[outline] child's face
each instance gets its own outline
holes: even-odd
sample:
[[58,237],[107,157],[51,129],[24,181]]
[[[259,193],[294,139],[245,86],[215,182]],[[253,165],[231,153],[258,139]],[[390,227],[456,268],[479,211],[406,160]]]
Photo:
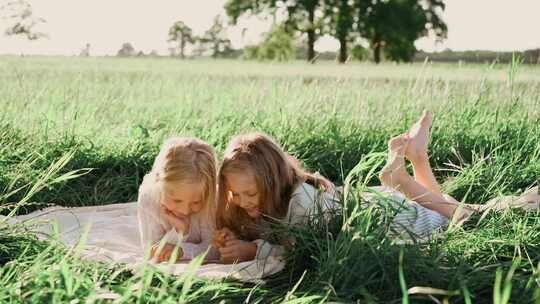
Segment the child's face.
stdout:
[[260,213],[259,211],[260,207],[260,193],[259,193],[255,178],[252,172],[248,171],[247,172],[237,173],[230,173],[225,175],[226,190],[229,201],[245,210],[250,217],[255,218],[259,217]]
[[165,184],[161,196],[161,202],[162,207],[170,211],[178,218],[185,219],[192,215],[201,211],[204,205],[203,196],[204,187],[202,183],[190,183],[182,184],[179,183],[175,184]]

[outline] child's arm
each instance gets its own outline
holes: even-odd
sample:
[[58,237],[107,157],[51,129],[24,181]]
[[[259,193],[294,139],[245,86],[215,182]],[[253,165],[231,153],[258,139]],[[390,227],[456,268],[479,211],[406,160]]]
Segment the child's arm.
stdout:
[[158,263],[164,262],[168,262],[173,254],[173,253],[176,249],[176,260],[180,259],[183,254],[182,249],[183,248],[176,246],[178,245],[173,245],[169,243],[163,244],[162,248],[160,249],[161,244],[159,243],[153,245],[150,251],[150,256]]
[[224,263],[229,263],[242,262],[247,261],[254,260],[257,255],[258,247],[256,242],[251,242],[242,240],[234,239],[235,240],[226,241],[224,247],[220,247],[219,251],[221,255],[221,258]]
[[183,255],[182,259],[192,259],[201,254],[207,253],[205,257],[205,261],[217,261],[219,258],[219,253],[216,248],[212,246],[214,228],[213,230],[213,223],[204,220],[204,216],[199,215],[192,218],[189,231],[180,244],[183,251]]
[[[306,226],[311,218],[320,216],[322,220],[328,220],[333,211],[339,207],[333,194],[326,193],[312,187],[305,187],[301,185],[302,188],[299,188],[291,198],[289,210],[286,220],[286,225],[293,226]],[[283,257],[285,253],[285,246],[290,247],[294,246],[295,241],[294,238],[284,235],[284,239],[280,241],[280,245],[271,243],[263,239],[258,239],[252,242],[255,247],[255,252],[251,259],[255,259],[262,262],[270,257]],[[252,253],[251,249],[246,246],[242,246],[245,255]]]
[[218,261],[219,257],[219,252],[218,254],[217,249],[211,246],[211,242],[206,242],[196,243],[182,242],[181,247],[183,253],[182,260],[190,260],[204,253],[208,250],[208,252],[205,257],[205,261]]
[[[138,195],[137,212],[141,244],[144,251],[150,253],[149,257],[153,259],[157,262],[168,261],[169,258],[178,242],[179,238],[174,228],[167,232],[164,224],[165,220],[160,209],[159,200],[159,195],[150,180],[151,176],[146,175],[140,187]],[[180,259],[183,254],[180,247],[178,255]],[[166,244],[161,244],[162,240]]]
[[[322,220],[326,220],[331,215],[332,211],[340,207],[332,195],[318,190],[311,186],[302,186],[293,195],[290,202],[289,212],[285,220],[287,225],[292,226],[305,226],[312,217],[320,215]],[[285,246],[274,244],[262,239],[258,239],[251,242],[240,240],[236,240],[225,242],[225,245],[219,249],[223,261],[227,263],[232,263],[236,261],[246,261],[255,259],[261,261],[271,257],[282,257],[285,252]],[[288,246],[294,246],[294,239],[288,238],[282,243]]]
[[152,187],[149,183],[149,177],[145,175],[145,178],[139,189],[137,208],[137,213],[139,225],[139,229],[141,244],[145,252],[155,244],[158,243],[165,234],[165,230],[160,219],[159,208],[159,198]]
[[256,255],[257,256],[255,256],[257,260],[261,260],[263,261],[269,257],[281,257],[284,255],[285,251],[285,247],[282,245],[273,244],[265,240],[261,239],[258,239],[252,242],[257,245]]
[[270,257],[281,258],[285,252],[285,246],[273,244],[263,239],[257,239],[257,240],[250,242],[249,241],[237,240],[228,241],[224,247],[219,248],[222,260],[225,263],[231,263],[255,260],[261,261],[263,262]]
[[230,229],[225,228],[215,232],[214,236],[213,245],[214,247],[218,248],[221,258],[224,263],[231,263],[255,260],[253,259],[263,260],[270,256],[281,256],[284,252],[284,247],[280,245],[275,245],[261,239],[256,240],[251,242],[238,239]]
[[[164,228],[162,214],[156,211],[156,206],[148,205],[146,199],[140,195],[140,199],[138,203],[138,215],[140,234],[142,246],[145,252],[150,251],[150,257],[159,263],[168,261],[176,247],[176,244],[180,243],[181,239],[174,227],[167,232]],[[177,260],[183,257],[183,250],[181,245],[177,254]],[[162,244],[163,241],[166,244]]]
[[212,245],[216,248],[226,247],[225,246],[226,242],[232,240],[237,239],[236,235],[229,229],[226,227],[223,228],[218,230],[215,230],[213,236]]
[[212,242],[212,246],[218,249],[220,256],[222,262],[227,263],[231,263],[252,260],[255,258],[257,250],[257,243],[240,240],[237,237],[231,230],[225,227],[221,229],[214,232],[214,236]]

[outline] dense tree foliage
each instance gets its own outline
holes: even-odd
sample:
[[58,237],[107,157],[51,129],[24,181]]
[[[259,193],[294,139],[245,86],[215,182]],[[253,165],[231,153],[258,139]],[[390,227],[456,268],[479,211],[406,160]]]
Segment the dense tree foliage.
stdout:
[[279,9],[284,10],[286,17],[283,24],[288,30],[307,35],[307,52],[306,57],[309,62],[313,62],[315,58],[315,52],[314,48],[316,40],[322,33],[323,15],[319,14],[322,10],[323,3],[319,0],[228,0],[225,5],[225,9],[227,13],[232,19],[235,24],[239,17],[245,14],[251,14],[274,13]]
[[358,28],[361,36],[369,40],[373,53],[373,58],[376,63],[380,62],[381,58],[381,50],[384,50],[389,59],[397,61],[411,61],[416,51],[414,43],[418,38],[431,34],[439,38],[445,37],[447,28],[441,16],[445,6],[442,0],[375,0],[371,1],[357,0],[356,2],[358,17]]
[[447,29],[441,16],[445,6],[442,0],[288,0],[228,0],[225,6],[226,11],[235,24],[240,16],[250,14],[275,14],[278,9],[286,13],[284,24],[289,30],[307,35],[307,61],[313,61],[315,57],[314,45],[318,37],[324,34],[329,34],[336,38],[340,44],[338,58],[339,62],[345,62],[348,58],[349,44],[361,38],[368,40],[373,52],[374,62],[380,62],[382,51],[390,60],[401,61],[411,61],[416,51],[414,43],[420,37],[431,35],[441,39],[445,37]]
[[36,17],[33,12],[32,6],[24,0],[10,0],[6,1],[0,2],[0,10],[2,13],[2,19],[7,20],[8,26],[4,33],[8,36],[23,36],[30,40],[36,40],[47,36],[47,35],[36,30],[36,26],[45,22],[43,18]]
[[294,40],[291,34],[282,26],[274,25],[270,31],[264,35],[264,40],[259,45],[247,46],[245,49],[244,58],[247,59],[268,60],[281,61],[287,61],[295,57]]
[[128,42],[124,43],[123,43],[121,47],[117,53],[117,56],[122,57],[129,57],[134,56],[136,55],[136,51],[132,44]]

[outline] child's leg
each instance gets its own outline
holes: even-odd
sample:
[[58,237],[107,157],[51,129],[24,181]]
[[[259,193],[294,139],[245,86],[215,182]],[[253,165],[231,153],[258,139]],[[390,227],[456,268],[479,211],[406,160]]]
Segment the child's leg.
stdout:
[[412,165],[414,174],[414,178],[417,182],[425,187],[431,191],[442,195],[441,188],[434,175],[431,168],[428,157],[426,154],[425,158],[419,158],[410,161]]
[[[405,151],[405,157],[410,160],[413,168],[414,177],[417,182],[426,188],[445,197],[451,203],[460,204],[457,200],[441,192],[441,188],[434,175],[429,162],[428,147],[430,136],[429,132],[432,124],[432,116],[430,112],[424,111],[420,119],[414,124],[411,127],[406,134],[408,139]],[[465,204],[465,208],[479,212],[483,212],[487,210],[501,210],[509,206],[520,208],[527,210],[536,210],[540,202],[540,197],[537,186],[524,193],[520,196],[505,196],[495,198],[483,204]]]
[[405,157],[410,160],[413,168],[414,177],[417,182],[426,188],[446,198],[450,203],[459,204],[459,202],[448,194],[443,194],[441,188],[434,175],[429,162],[428,150],[428,146],[430,138],[430,128],[432,124],[432,114],[428,111],[424,110],[420,119],[414,124],[410,128],[407,133],[408,140],[405,152]]
[[448,200],[439,192],[432,191],[412,178],[405,169],[404,153],[406,148],[407,138],[404,134],[403,135],[393,138],[389,141],[389,157],[387,163],[380,173],[379,177],[383,184],[404,194],[409,199],[418,203],[427,208],[435,211],[448,218],[452,216],[458,205]]
[[411,127],[407,132],[408,140],[407,146],[405,150],[405,157],[410,160],[413,167],[414,177],[417,182],[426,188],[432,191],[442,195],[441,188],[434,175],[429,162],[428,151],[428,147],[430,136],[429,131],[432,124],[432,116],[430,112],[424,111],[420,119],[414,124]]

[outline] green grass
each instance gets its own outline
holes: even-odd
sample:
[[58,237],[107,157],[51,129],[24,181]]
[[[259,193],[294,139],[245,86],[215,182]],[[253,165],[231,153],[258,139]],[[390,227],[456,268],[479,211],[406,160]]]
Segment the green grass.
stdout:
[[[331,63],[308,65],[304,63],[270,64],[236,61],[182,61],[167,59],[0,57],[0,203],[5,215],[19,202],[17,213],[25,213],[50,203],[71,206],[105,204],[135,200],[140,179],[148,171],[163,139],[172,134],[195,135],[215,145],[219,157],[232,134],[255,130],[269,133],[309,168],[319,171],[341,185],[350,171],[361,162],[351,180],[350,204],[356,204],[363,184],[376,184],[378,180],[367,172],[380,168],[380,159],[388,138],[405,130],[425,108],[432,110],[435,118],[430,149],[431,162],[445,190],[462,201],[480,203],[496,195],[516,193],[540,180],[540,68],[532,66],[472,65],[382,65],[356,64],[341,66]],[[450,230],[428,243],[402,246],[385,237],[389,221],[381,210],[355,210],[336,218],[334,224],[292,231],[297,240],[296,250],[289,252],[289,268],[263,285],[254,286],[235,282],[202,280],[188,276],[178,279],[149,269],[136,274],[122,265],[98,264],[80,260],[77,255],[52,240],[38,241],[21,227],[0,226],[0,302],[66,302],[79,298],[89,302],[221,302],[278,302],[309,303],[329,300],[402,303],[433,302],[425,292],[439,299],[459,303],[510,303],[539,302],[540,222],[538,214],[515,211],[489,216],[478,224],[474,220],[463,229]],[[404,296],[403,291],[413,287],[411,295]]]

